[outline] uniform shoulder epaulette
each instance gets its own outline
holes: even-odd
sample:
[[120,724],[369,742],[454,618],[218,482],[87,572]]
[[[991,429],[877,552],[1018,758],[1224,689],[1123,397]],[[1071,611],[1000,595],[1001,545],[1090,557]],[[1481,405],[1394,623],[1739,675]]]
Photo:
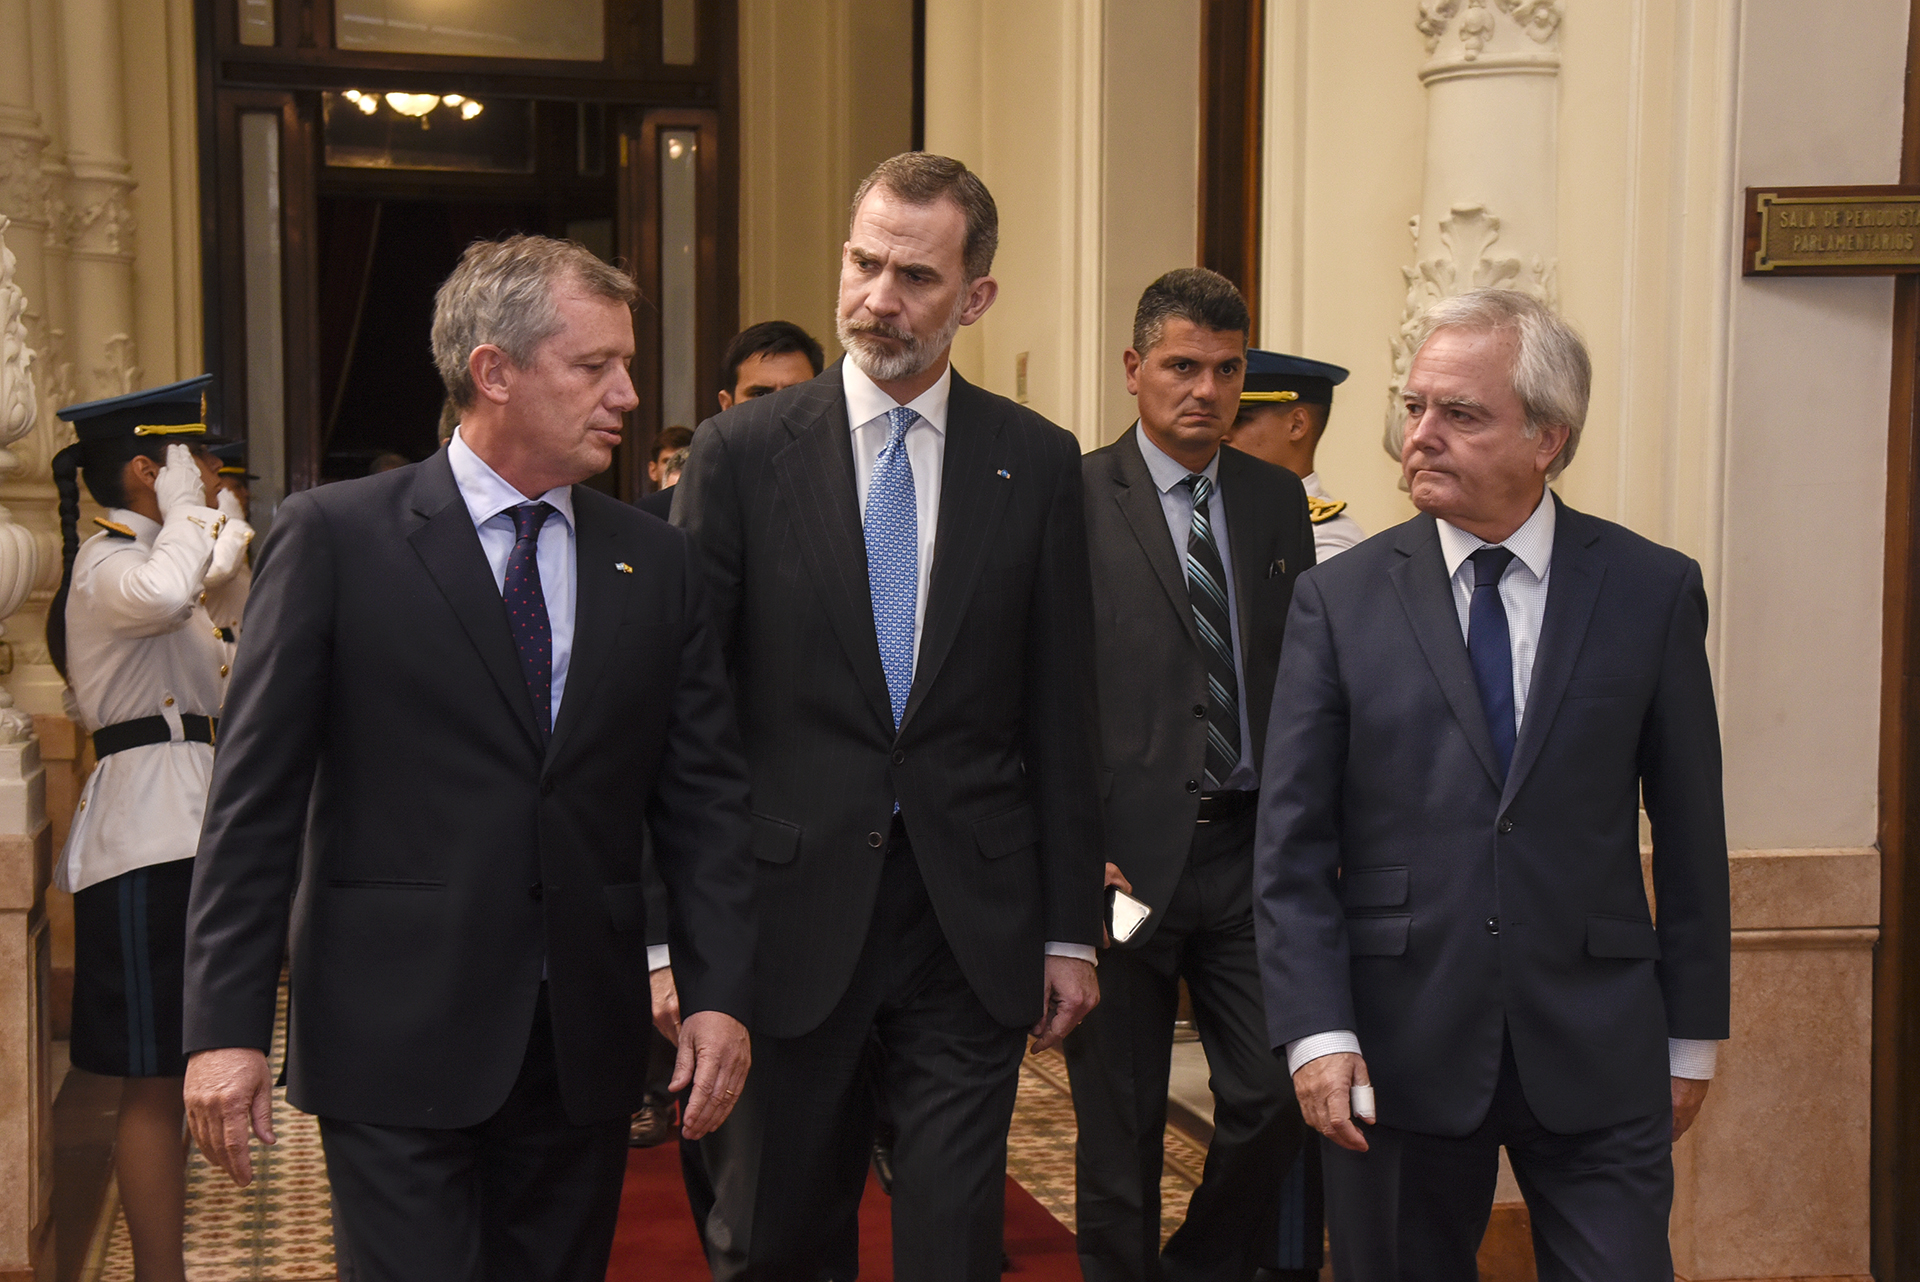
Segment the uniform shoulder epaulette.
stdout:
[[115,537],[134,540],[138,537],[135,531],[126,525],[108,520],[104,518],[94,518],[94,523],[110,535]]
[[1340,515],[1348,504],[1344,501],[1322,498],[1309,495],[1307,499],[1309,510],[1310,522],[1315,525],[1325,523]]

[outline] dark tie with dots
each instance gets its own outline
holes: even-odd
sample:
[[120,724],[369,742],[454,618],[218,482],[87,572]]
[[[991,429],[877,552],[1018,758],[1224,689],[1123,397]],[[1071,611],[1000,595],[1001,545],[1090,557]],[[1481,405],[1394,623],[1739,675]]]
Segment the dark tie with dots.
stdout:
[[551,731],[552,633],[537,562],[538,539],[546,519],[557,510],[549,504],[542,502],[517,506],[508,510],[516,526],[516,540],[507,562],[502,592],[521,665],[543,737]]
[[1509,771],[1516,741],[1516,722],[1509,623],[1497,585],[1516,554],[1503,547],[1485,547],[1470,555],[1476,574],[1469,612],[1468,651],[1487,724],[1503,777]]

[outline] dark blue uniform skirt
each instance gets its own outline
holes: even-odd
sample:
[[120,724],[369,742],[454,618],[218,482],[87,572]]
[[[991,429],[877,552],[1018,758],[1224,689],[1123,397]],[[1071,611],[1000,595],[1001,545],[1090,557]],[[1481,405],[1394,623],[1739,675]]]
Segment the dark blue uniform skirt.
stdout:
[[71,1063],[95,1074],[124,1077],[171,1077],[185,1074],[182,1031],[184,937],[194,860],[190,858],[137,869],[83,889],[74,896],[76,957]]

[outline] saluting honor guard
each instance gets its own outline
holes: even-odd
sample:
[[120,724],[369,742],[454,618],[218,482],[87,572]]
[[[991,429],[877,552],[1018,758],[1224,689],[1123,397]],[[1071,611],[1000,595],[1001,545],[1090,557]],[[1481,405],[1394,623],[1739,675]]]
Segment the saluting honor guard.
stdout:
[[[204,409],[208,375],[160,388],[58,410],[79,437],[52,460],[64,540],[64,576],[48,613],[47,640],[52,660],[68,683],[68,713],[91,733],[98,763],[84,787],[54,881],[74,895],[76,960],[71,1059],[84,1070],[124,1078],[115,1151],[116,1174],[140,1277],[183,1278],[182,1013],[184,934],[192,867],[210,779],[217,723],[249,580],[244,559],[252,534],[235,495],[220,486]],[[81,543],[79,484],[107,511]]]

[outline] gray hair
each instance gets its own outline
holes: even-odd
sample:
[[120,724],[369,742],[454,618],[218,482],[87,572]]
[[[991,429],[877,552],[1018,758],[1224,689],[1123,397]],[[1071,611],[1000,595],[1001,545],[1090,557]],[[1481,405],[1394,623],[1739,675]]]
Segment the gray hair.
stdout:
[[909,206],[927,207],[943,199],[951,200],[964,215],[963,272],[968,283],[990,274],[999,239],[997,207],[985,184],[959,160],[931,153],[918,151],[899,154],[881,162],[857,187],[848,216],[856,217],[867,195],[878,186]]
[[457,266],[436,293],[431,333],[432,356],[452,402],[463,409],[472,405],[476,392],[468,363],[472,351],[482,345],[498,346],[517,367],[527,368],[539,347],[562,328],[555,293],[562,282],[575,283],[591,294],[631,306],[640,295],[631,278],[576,242],[526,235],[516,235],[497,242],[477,241],[469,245]]
[[[1568,440],[1548,470],[1548,480],[1556,479],[1573,460],[1580,441],[1591,392],[1591,362],[1583,341],[1573,328],[1544,303],[1527,294],[1509,289],[1479,288],[1430,305],[1412,334],[1415,355],[1435,333],[1446,329],[1478,333],[1514,332],[1518,340],[1509,381],[1526,414],[1526,434],[1531,438],[1548,425],[1568,428]],[[1397,434],[1403,440],[1404,420]]]

